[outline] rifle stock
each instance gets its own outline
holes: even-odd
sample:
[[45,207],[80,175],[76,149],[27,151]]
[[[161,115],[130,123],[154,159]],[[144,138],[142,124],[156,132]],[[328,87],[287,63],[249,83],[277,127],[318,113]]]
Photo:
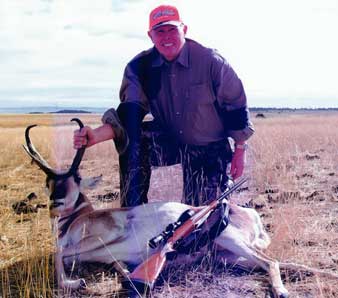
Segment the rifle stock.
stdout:
[[173,242],[168,242],[161,250],[156,253],[152,255],[144,262],[137,266],[133,272],[128,276],[133,283],[135,281],[143,283],[151,287],[158,277],[162,270],[165,264],[166,260],[166,254],[171,251],[173,251],[172,246]]

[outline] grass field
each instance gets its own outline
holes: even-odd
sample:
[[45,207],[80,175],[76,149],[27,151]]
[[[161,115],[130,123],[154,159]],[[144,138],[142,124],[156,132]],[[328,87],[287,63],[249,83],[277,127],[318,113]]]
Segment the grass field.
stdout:
[[[256,133],[250,140],[245,175],[251,178],[247,188],[232,197],[236,202],[250,204],[261,214],[264,224],[273,240],[268,253],[282,261],[292,261],[338,273],[338,113],[311,112],[300,114],[269,114],[263,119],[253,117]],[[13,203],[23,199],[31,192],[36,192],[37,198],[34,204],[47,204],[48,198],[44,192],[44,174],[32,164],[20,145],[24,144],[24,130],[27,125],[40,124],[32,130],[31,137],[39,151],[55,168],[64,168],[71,163],[74,152],[72,148],[72,132],[77,126],[69,123],[71,115],[0,115],[0,178],[0,297],[55,297],[59,295],[54,278],[54,266],[53,262],[54,242],[50,226],[48,210],[43,208],[36,213],[16,215],[11,207]],[[269,283],[265,274],[261,272],[247,272],[203,263],[193,267],[168,269],[165,273],[166,279],[158,285],[151,296],[160,298],[169,297],[177,298],[186,297],[269,297]],[[98,195],[118,191],[118,170],[117,157],[112,141],[88,149],[80,168],[82,176],[103,174],[103,182],[98,190],[88,192],[89,197],[97,208],[119,205],[117,201],[107,203],[98,200]],[[291,297],[322,298],[338,297],[338,281],[313,275],[309,276],[283,271],[282,275]],[[163,200],[181,201],[181,170],[175,166],[167,168],[154,170],[151,182],[150,201]],[[65,297],[120,297],[116,289],[116,275],[108,268],[94,268],[83,270],[93,294],[73,293],[61,293]],[[100,115],[79,115],[85,124],[96,125],[100,124]]]

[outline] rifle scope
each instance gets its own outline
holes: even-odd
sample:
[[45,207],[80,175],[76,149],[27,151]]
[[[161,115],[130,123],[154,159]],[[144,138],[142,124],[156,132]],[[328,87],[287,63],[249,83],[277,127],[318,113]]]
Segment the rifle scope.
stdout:
[[195,212],[191,209],[188,209],[182,213],[177,221],[173,223],[170,223],[165,229],[165,230],[158,235],[152,238],[148,241],[148,245],[153,249],[157,248],[160,244],[164,243],[173,235],[174,231],[178,228],[190,218],[194,215]]

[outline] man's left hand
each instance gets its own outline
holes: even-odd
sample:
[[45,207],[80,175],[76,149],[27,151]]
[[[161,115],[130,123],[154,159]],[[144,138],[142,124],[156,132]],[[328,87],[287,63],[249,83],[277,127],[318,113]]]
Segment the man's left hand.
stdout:
[[236,148],[232,159],[230,173],[233,179],[236,179],[240,177],[243,173],[246,160],[246,153],[245,149]]

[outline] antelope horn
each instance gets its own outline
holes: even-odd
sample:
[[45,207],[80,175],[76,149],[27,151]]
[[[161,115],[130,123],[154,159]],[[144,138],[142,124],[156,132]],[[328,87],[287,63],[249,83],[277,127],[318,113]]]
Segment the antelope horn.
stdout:
[[47,176],[52,177],[58,175],[52,169],[49,165],[47,161],[45,161],[35,148],[33,144],[31,143],[29,135],[29,132],[31,128],[36,126],[38,125],[31,125],[26,128],[25,133],[26,146],[24,144],[23,147],[27,153],[33,160],[43,171]]
[[[80,164],[82,160],[85,150],[86,146],[85,145],[78,149],[74,158],[72,164],[68,173],[73,173],[77,171]],[[81,130],[84,126],[81,120],[77,118],[74,118],[70,120],[76,122],[77,122]]]

